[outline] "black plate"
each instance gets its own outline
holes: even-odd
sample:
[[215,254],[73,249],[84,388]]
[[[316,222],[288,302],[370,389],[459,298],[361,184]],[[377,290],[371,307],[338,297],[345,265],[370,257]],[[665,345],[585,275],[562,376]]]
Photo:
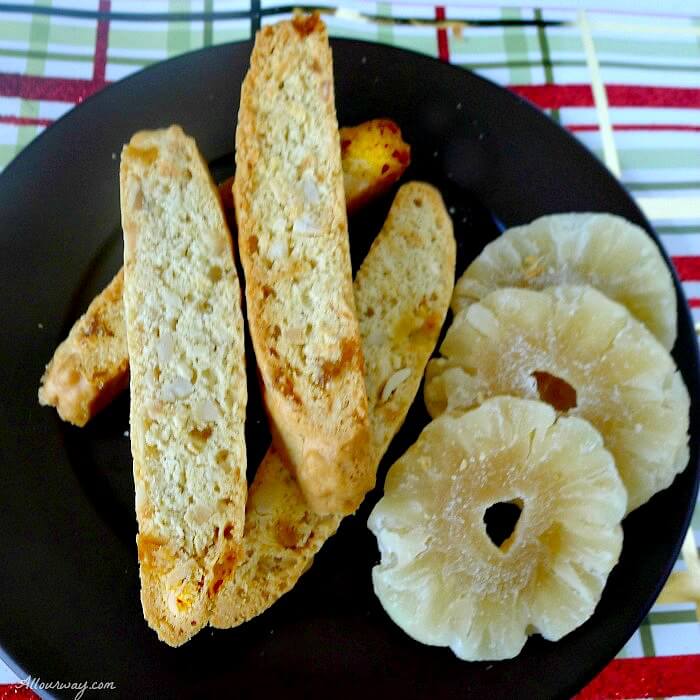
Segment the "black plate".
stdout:
[[[81,431],[61,423],[53,411],[37,406],[38,380],[58,341],[121,264],[117,155],[134,130],[179,123],[195,137],[217,176],[229,173],[239,91],[252,45],[245,43],[204,50],[155,66],[92,97],[40,136],[0,177],[0,397],[1,497],[0,552],[3,568],[0,596],[0,641],[4,658],[22,678],[29,673],[44,680],[114,681],[118,690],[106,697],[248,696],[284,692],[290,696],[366,694],[411,697],[545,697],[570,695],[586,683],[623,645],[651,606],[676,558],[697,491],[698,433],[692,433],[691,465],[672,486],[626,520],[624,551],[592,620],[557,644],[532,639],[517,660],[492,664],[459,662],[449,650],[420,646],[389,621],[373,594],[369,570],[379,557],[365,520],[381,489],[372,493],[357,516],[347,520],[296,588],[264,615],[234,631],[204,631],[184,647],[174,650],[160,643],[143,622],[138,593],[132,483],[126,396]],[[518,97],[476,76],[425,57],[377,45],[334,40],[338,119],[346,125],[383,115],[397,120],[413,147],[414,161],[407,177],[429,180],[440,188],[453,214],[459,247],[458,272],[498,231],[498,223],[521,224],[545,213],[588,210],[616,212],[654,232],[626,192],[579,143]],[[693,397],[699,395],[697,347],[689,312],[676,280],[679,299],[679,335],[675,355]],[[391,200],[389,196],[352,222],[353,257],[358,263],[379,228]],[[380,485],[387,467],[414,440],[427,419],[420,397],[380,469]],[[268,443],[259,403],[252,400],[248,419],[251,472]]]

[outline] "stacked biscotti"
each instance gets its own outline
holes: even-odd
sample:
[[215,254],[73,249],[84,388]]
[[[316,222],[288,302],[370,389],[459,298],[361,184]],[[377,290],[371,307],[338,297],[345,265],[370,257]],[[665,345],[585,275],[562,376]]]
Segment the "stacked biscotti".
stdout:
[[[411,183],[403,187],[353,286],[340,143],[334,101],[332,57],[325,26],[315,14],[268,26],[259,31],[242,91],[236,138],[236,175],[233,185],[239,252],[245,277],[248,327],[253,344],[273,440],[248,496],[244,431],[247,396],[241,294],[222,199],[193,140],[178,127],[136,133],[121,154],[120,186],[125,267],[93,303],[58,349],[42,380],[40,402],[56,406],[63,419],[82,426],[128,382],[131,396],[130,421],[142,604],[146,621],[168,645],[179,646],[207,624],[230,628],[260,613],[292,587],[345,515],[353,512],[374,484],[377,465],[412,403],[444,319],[452,290],[455,254],[451,223],[438,192],[426,184]],[[371,129],[380,132],[388,122],[378,120]],[[361,187],[372,193],[372,178]]]

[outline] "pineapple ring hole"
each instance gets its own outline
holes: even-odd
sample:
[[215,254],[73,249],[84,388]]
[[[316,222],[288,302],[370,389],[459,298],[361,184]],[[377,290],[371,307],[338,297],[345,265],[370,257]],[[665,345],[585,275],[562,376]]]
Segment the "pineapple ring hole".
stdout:
[[537,388],[540,400],[549,404],[558,412],[565,412],[577,406],[577,394],[576,389],[563,379],[544,371],[535,371],[530,375],[537,381]]
[[486,509],[483,516],[483,521],[485,525],[487,534],[492,543],[499,549],[504,552],[508,551],[513,541],[516,528],[521,516],[524,505],[523,499],[516,498],[509,501],[500,501],[493,504]]

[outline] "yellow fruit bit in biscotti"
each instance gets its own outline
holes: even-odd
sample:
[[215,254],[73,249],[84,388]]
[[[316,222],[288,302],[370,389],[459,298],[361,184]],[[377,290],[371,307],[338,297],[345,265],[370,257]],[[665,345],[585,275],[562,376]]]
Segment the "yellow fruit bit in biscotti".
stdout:
[[155,162],[159,154],[157,147],[140,148],[132,145],[128,145],[125,150],[125,156],[137,159],[146,165],[150,165]]

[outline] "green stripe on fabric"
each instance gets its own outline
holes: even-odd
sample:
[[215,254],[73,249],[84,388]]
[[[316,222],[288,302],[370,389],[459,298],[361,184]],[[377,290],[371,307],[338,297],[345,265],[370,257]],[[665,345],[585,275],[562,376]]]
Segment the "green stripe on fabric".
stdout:
[[698,621],[697,619],[695,610],[653,612],[649,612],[648,619],[652,625],[682,623],[694,623]]
[[[203,37],[203,46],[211,46],[213,42],[212,20],[208,18],[204,20]],[[207,13],[211,13],[213,10],[213,0],[205,0],[204,5],[204,11]]]
[[38,59],[67,61],[84,62],[92,63],[93,59],[93,50],[88,54],[82,54],[55,52],[12,49],[0,48],[0,56],[33,58]]
[[[517,61],[523,56],[528,57],[528,45],[525,33],[523,29],[519,27],[506,27],[503,31],[503,40],[507,58],[512,58],[517,60],[508,64],[510,76],[510,82],[518,84],[527,84],[532,82],[532,74],[528,67],[522,65],[522,61]],[[501,12],[503,19],[522,19],[522,12],[517,8],[503,8]]]
[[9,144],[0,144],[0,168],[6,167],[15,156],[21,149],[21,147]]
[[[463,32],[461,37],[455,37],[453,49],[455,53],[466,53],[476,57],[480,54],[503,55],[507,53],[505,46],[504,32],[502,31],[496,34],[486,36],[477,34],[469,28]],[[538,53],[537,37],[533,33],[533,37],[526,36],[527,47],[534,53]],[[502,65],[507,65],[516,60],[526,60],[528,57],[528,52],[523,55],[515,55],[508,56],[508,61]]]
[[96,35],[96,24],[91,27],[83,26],[56,24],[50,24],[49,42],[53,44],[63,44],[71,46],[89,45],[94,46]]
[[393,39],[386,41],[379,37],[378,40],[396,47],[402,48],[421,53],[432,57],[436,57],[438,53],[437,42],[437,32],[433,30],[426,35],[414,36],[408,36],[402,35],[394,36]]
[[559,52],[570,54],[577,53],[583,57],[584,53],[583,43],[580,33],[571,28],[551,28],[548,32],[548,43],[553,62],[556,62],[556,57]]
[[31,25],[31,21],[23,21],[25,22],[3,20],[0,24],[0,40],[20,41],[25,42],[29,40],[30,29]]
[[655,647],[653,639],[652,631],[647,618],[644,619],[639,629],[640,639],[643,652],[646,657],[653,657],[656,655],[655,651]]
[[[393,26],[390,24],[385,24],[384,23],[376,25],[376,37],[377,41],[387,44],[393,44]],[[391,18],[391,3],[387,2],[381,2],[377,4],[377,12],[380,17]]]
[[694,182],[638,182],[624,183],[627,188],[633,191],[644,191],[657,190],[661,191],[676,190],[691,190],[700,189],[700,181]]
[[[169,56],[174,56],[188,51],[192,48],[191,33],[191,25],[189,22],[173,21],[168,23],[167,37],[166,46]],[[170,0],[169,5],[169,11],[173,13],[178,12],[188,12],[190,8],[189,0]]]
[[[607,68],[620,68],[658,71],[687,72],[694,73],[700,71],[700,66],[686,66],[636,63],[620,61],[599,61],[599,66]],[[481,68],[527,67],[529,68],[543,65],[542,61],[530,60],[505,60],[500,61],[469,63],[470,67]],[[552,68],[573,67],[585,68],[587,65],[585,60],[554,60],[550,58],[548,66],[543,66],[547,77],[547,67],[550,73]],[[552,79],[547,78],[548,82],[554,82],[552,73]],[[540,28],[543,35],[545,30]]]
[[700,168],[700,149],[686,148],[688,149],[674,148],[640,149],[618,149],[621,162],[623,169],[657,169]]
[[700,226],[694,225],[666,225],[662,226],[656,226],[655,228],[658,233],[666,235],[681,234],[695,234],[700,233]]
[[[34,56],[27,59],[25,74],[30,75],[43,75],[45,71],[45,57],[50,27],[50,16],[32,15],[29,35],[29,47]],[[36,125],[23,125],[17,127],[16,151],[18,152],[35,138],[40,131]],[[21,117],[37,118],[39,114],[39,101],[21,100],[19,113]],[[44,7],[50,6],[50,0],[38,0],[37,5]]]
[[[669,170],[683,168],[689,168],[693,169],[700,168],[700,150],[686,149],[628,149],[619,151],[620,161],[622,165],[624,180],[624,170],[640,170],[645,169],[652,170]],[[602,149],[598,147],[586,147],[600,160],[604,162]]]
[[695,41],[689,38],[685,40],[679,36],[673,40],[665,41],[654,38],[636,39],[631,32],[627,38],[616,38],[594,34],[597,53],[611,53],[635,56],[662,56],[666,58],[680,58],[686,60],[696,56],[700,58],[700,50]]
[[[537,28],[537,33],[545,76],[545,79],[548,84],[554,84],[554,78],[548,41],[545,27],[540,24]],[[552,109],[549,116],[558,123],[560,123],[560,114],[559,109]],[[535,20],[541,21],[543,18],[541,9],[534,9]]]
[[212,29],[213,37],[212,43],[217,44],[234,41],[246,40],[251,38],[252,23],[249,18],[244,21],[232,23],[227,22],[215,22]]
[[159,31],[150,31],[140,30],[135,27],[132,29],[125,29],[110,27],[109,38],[109,44],[111,48],[146,49],[159,49],[166,50],[168,34],[169,30]]
[[[27,60],[25,74],[30,75],[43,75],[45,68],[45,54],[47,49],[50,26],[50,16],[34,15],[31,20],[30,35],[29,39],[30,49],[35,55]],[[50,6],[50,0],[39,0],[38,5],[45,7]]]

